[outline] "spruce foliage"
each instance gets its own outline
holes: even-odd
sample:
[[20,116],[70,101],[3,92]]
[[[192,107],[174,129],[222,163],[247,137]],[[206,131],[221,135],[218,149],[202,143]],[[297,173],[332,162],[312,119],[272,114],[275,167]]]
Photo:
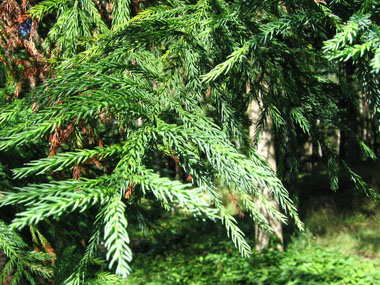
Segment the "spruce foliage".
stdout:
[[[262,109],[257,127],[259,134],[268,113],[274,121],[279,153],[280,177],[294,177],[298,174],[300,152],[297,146],[301,136],[307,136],[321,146],[330,172],[332,189],[337,189],[338,166],[347,170],[359,189],[376,198],[376,194],[354,173],[329,142],[328,129],[350,129],[338,103],[348,87],[333,80],[334,76],[341,78],[340,60],[367,59],[360,68],[368,68],[370,82],[377,80],[378,64],[377,27],[374,17],[377,5],[364,4],[345,26],[332,10],[339,1],[332,1],[331,7],[311,1],[225,1],[221,0],[136,2],[116,0],[110,5],[91,0],[81,1],[48,0],[39,2],[28,10],[31,19],[42,21],[53,13],[55,20],[46,21],[50,26],[41,48],[49,60],[51,74],[48,79],[18,100],[9,99],[0,106],[0,151],[9,151],[32,145],[45,148],[44,154],[13,170],[14,178],[33,183],[2,191],[1,207],[17,207],[17,213],[10,225],[2,224],[9,240],[25,227],[58,223],[65,217],[87,213],[94,224],[83,255],[74,271],[67,275],[65,284],[81,284],[88,276],[86,271],[89,264],[95,261],[100,247],[105,247],[109,268],[123,278],[132,271],[129,264],[132,259],[128,223],[136,217],[136,208],[145,201],[156,200],[165,209],[179,208],[201,219],[212,219],[224,223],[228,235],[244,257],[252,252],[234,218],[223,205],[217,184],[226,185],[231,194],[262,228],[271,231],[269,223],[257,209],[252,197],[258,197],[273,216],[284,223],[289,215],[299,229],[303,228],[295,207],[281,181],[253,148],[246,150],[238,146],[248,146],[245,113],[252,98],[261,102]],[[3,276],[20,271],[30,281],[29,270],[51,279],[51,271],[37,271],[11,259],[9,269]],[[281,207],[281,212],[275,209],[259,191],[266,188]],[[25,249],[24,244],[1,244],[2,250],[10,257],[10,248]],[[175,161],[182,173],[171,174],[166,161]],[[367,145],[358,137],[358,144],[370,155],[375,156]],[[353,34],[363,42],[361,46],[353,45]],[[112,275],[102,274],[99,278],[117,278]],[[365,51],[373,55],[373,59],[365,58]],[[377,96],[378,91],[371,89],[373,96]],[[337,62],[330,65],[329,59]]]

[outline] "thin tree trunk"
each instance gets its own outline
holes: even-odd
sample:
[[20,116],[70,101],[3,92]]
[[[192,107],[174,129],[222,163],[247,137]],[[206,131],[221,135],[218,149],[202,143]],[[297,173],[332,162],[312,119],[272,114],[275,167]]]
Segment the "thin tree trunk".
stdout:
[[[277,171],[277,167],[276,163],[273,130],[273,124],[271,118],[267,116],[266,122],[261,135],[257,144],[257,151],[270,165],[275,172]],[[279,250],[283,251],[283,235],[281,222],[268,213],[263,204],[259,199],[255,199],[255,202],[258,206],[261,212],[265,217],[274,231],[274,235],[278,237],[281,243],[278,246]],[[256,135],[256,129],[255,125],[259,119],[260,113],[260,104],[255,100],[253,100],[248,107],[248,117],[252,124],[249,128],[249,134],[252,146],[254,143],[254,139]],[[259,228],[257,224],[255,226],[255,232],[256,250],[260,251],[268,247],[271,238],[273,234],[271,234]],[[262,190],[263,195],[278,211],[279,205],[273,198],[266,190]]]

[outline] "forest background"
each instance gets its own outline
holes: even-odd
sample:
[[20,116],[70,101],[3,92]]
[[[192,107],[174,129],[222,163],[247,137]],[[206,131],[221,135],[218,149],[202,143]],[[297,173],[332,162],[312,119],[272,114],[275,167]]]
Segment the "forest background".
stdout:
[[[377,178],[379,142],[380,3],[374,0],[360,1],[228,1],[218,0],[186,1],[68,0],[24,1],[11,0],[0,3],[0,176],[0,219],[1,281],[5,284],[64,284],[206,283],[333,283],[376,284],[380,279],[376,266],[379,247]],[[365,255],[358,264],[353,255]],[[232,239],[230,243],[222,234],[222,229]]]

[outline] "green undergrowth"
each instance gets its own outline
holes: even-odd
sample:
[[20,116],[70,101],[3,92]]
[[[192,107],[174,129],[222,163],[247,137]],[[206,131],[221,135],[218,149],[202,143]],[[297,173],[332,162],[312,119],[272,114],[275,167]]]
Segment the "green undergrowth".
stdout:
[[372,259],[380,257],[380,210],[376,208],[374,203],[368,202],[363,204],[367,207],[350,212],[339,212],[334,205],[326,206],[318,210],[312,210],[306,219],[306,223],[310,231],[314,234],[316,243],[322,246],[326,246],[333,247],[344,253],[360,255],[366,258]]
[[[304,190],[300,192],[301,208],[301,216],[307,228],[314,237],[314,242],[323,247],[333,248],[343,253],[362,256],[367,259],[375,259],[380,257],[380,208],[377,203],[355,190],[352,183],[343,177],[340,181],[340,188],[335,192],[329,190],[328,183],[326,175],[319,175],[314,173],[302,179],[302,183],[299,188]],[[379,164],[363,164],[358,167],[358,173],[363,176],[376,191],[379,192],[380,178],[377,173],[380,168]]]
[[275,250],[269,250],[263,253],[253,253],[250,258],[242,258],[229,240],[225,238],[217,225],[206,223],[202,227],[198,226],[192,227],[190,222],[186,227],[186,221],[182,221],[183,228],[176,226],[174,232],[168,231],[159,233],[153,241],[145,240],[135,244],[134,260],[132,266],[133,272],[126,281],[126,284],[276,284],[380,284],[379,260],[370,260],[350,254],[343,253],[333,247],[320,245],[315,242],[315,238],[309,231],[292,238],[285,252],[279,252]]

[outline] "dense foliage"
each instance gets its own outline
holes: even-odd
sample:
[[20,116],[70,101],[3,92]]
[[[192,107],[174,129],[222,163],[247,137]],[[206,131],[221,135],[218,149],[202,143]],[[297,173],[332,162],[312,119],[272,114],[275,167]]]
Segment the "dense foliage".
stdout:
[[[377,269],[378,261],[366,260],[362,257],[337,252],[334,248],[316,245],[314,238],[311,233],[304,234],[292,239],[285,253],[272,249],[259,253],[255,253],[249,258],[243,259],[233,250],[228,242],[219,240],[214,237],[205,235],[196,245],[189,241],[197,234],[187,229],[187,234],[178,247],[171,250],[167,247],[165,251],[156,249],[154,244],[150,245],[151,251],[138,253],[133,264],[136,269],[124,283],[125,284],[176,284],[180,283],[193,284],[298,284],[377,284],[380,280],[380,275]],[[164,237],[169,241],[173,234],[168,234]],[[123,283],[120,279],[119,284]]]
[[[367,156],[375,158],[378,148],[378,74],[380,63],[378,3],[374,1],[329,1],[209,1],[104,1],[80,0],[12,1],[0,4],[2,29],[0,45],[1,73],[0,140],[1,162],[6,170],[0,174],[7,179],[1,186],[2,236],[0,247],[9,258],[1,277],[16,282],[25,278],[31,283],[37,282],[33,274],[69,284],[79,284],[92,274],[87,268],[105,258],[113,272],[122,277],[129,275],[132,256],[128,228],[138,225],[144,230],[150,227],[154,216],[160,215],[160,206],[179,215],[189,213],[200,219],[220,220],[243,257],[252,252],[236,220],[222,202],[219,185],[226,186],[240,215],[246,212],[265,230],[271,231],[271,225],[258,210],[253,197],[260,200],[274,217],[284,223],[289,215],[299,229],[303,228],[295,207],[279,177],[293,181],[302,168],[303,150],[299,146],[310,141],[329,171],[332,189],[337,189],[339,169],[346,170],[358,189],[376,199],[380,197],[350,168],[350,164]],[[279,169],[277,176],[249,144],[247,129],[251,123],[257,123],[258,137],[268,115],[274,121]],[[245,113],[252,99],[260,103],[261,110],[259,122],[248,122]],[[82,253],[75,270],[62,269],[73,252]],[[281,207],[280,212],[261,194],[266,188]],[[333,142],[337,131],[340,135],[339,143]],[[12,168],[13,181],[7,168]]]

